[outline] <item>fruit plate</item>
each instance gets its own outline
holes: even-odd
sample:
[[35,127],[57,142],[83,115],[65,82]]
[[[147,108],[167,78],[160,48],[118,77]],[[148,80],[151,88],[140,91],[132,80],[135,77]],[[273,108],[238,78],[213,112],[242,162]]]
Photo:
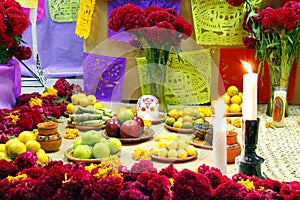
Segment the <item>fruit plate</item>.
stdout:
[[161,162],[174,163],[186,162],[191,161],[197,158],[198,153],[196,152],[197,153],[191,156],[189,156],[185,158],[163,158],[152,154],[152,156],[151,154],[152,160],[153,160]]
[[240,113],[226,113],[225,116],[228,117],[237,117],[242,116],[242,115],[241,111]]
[[163,125],[169,130],[170,130],[174,132],[183,133],[193,133],[194,131],[194,129],[190,129],[178,128],[170,126],[166,124]]
[[195,146],[196,147],[203,149],[212,150],[212,146],[208,143],[205,141],[198,139],[195,138],[189,143]]
[[75,128],[82,131],[96,130],[100,130],[105,128],[105,125],[97,126],[77,126],[73,124],[69,123],[67,124],[67,128]]
[[159,119],[155,119],[151,120],[151,123],[155,125],[155,124],[159,124],[165,121],[167,115],[165,113],[161,112],[159,114]]
[[[146,128],[145,128],[143,133],[140,137],[136,138],[117,138],[123,143],[133,143],[142,142],[147,140],[151,138],[152,136],[153,138],[154,133],[153,129],[152,129],[148,127]],[[101,134],[104,138],[108,139],[110,138],[107,134],[105,130],[103,130],[102,129]]]
[[[73,150],[74,149],[70,148],[66,150],[64,154],[65,157],[70,161],[76,162],[77,161],[84,162],[88,164],[91,163],[101,163],[102,159],[102,158],[86,159],[75,158],[73,155]],[[112,155],[116,155],[120,157],[121,153],[121,150],[119,151],[115,154]]]

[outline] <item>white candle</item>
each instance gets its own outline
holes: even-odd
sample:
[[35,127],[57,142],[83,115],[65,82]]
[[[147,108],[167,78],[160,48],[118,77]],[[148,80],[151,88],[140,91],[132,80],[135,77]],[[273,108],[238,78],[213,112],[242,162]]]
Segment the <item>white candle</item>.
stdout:
[[225,174],[227,173],[227,155],[226,134],[226,120],[224,116],[225,112],[225,107],[224,100],[220,99],[219,99],[215,105],[214,107],[215,113],[215,118],[213,121],[213,165],[221,170],[222,173]]
[[241,61],[244,66],[248,72],[249,73],[244,74],[243,77],[243,104],[242,111],[243,119],[246,120],[256,120],[257,118],[257,88],[258,74],[252,72],[252,68],[250,64],[248,62],[242,61]]

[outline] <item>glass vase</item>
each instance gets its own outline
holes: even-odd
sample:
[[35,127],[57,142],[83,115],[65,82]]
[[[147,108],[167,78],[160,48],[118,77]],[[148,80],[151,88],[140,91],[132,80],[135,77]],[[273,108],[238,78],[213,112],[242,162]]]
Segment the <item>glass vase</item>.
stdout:
[[161,64],[155,63],[151,63],[147,64],[147,75],[149,83],[148,94],[155,96],[158,100],[159,102],[160,112],[162,112],[166,113],[168,110],[168,106],[166,102],[165,94],[165,90],[166,70],[166,66]]

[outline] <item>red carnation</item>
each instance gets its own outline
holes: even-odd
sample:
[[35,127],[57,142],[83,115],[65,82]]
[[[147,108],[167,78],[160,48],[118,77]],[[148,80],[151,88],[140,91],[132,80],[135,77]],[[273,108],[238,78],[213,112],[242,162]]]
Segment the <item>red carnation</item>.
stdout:
[[29,21],[27,16],[26,15],[22,10],[15,7],[8,7],[4,12],[5,17],[6,15],[7,20],[7,24],[8,30],[11,34],[13,36],[21,35],[27,29],[29,25]]
[[293,8],[278,8],[276,11],[278,17],[278,21],[277,21],[279,25],[286,28],[287,32],[288,31],[296,27],[299,20],[299,15],[297,15],[297,14]]
[[124,25],[123,21],[125,17],[131,8],[135,7],[135,5],[131,4],[125,4],[124,6],[114,9],[111,13],[109,19],[108,27],[113,30],[115,31],[119,31]]
[[148,16],[151,12],[158,11],[164,11],[164,9],[159,6],[150,6],[144,9],[144,11],[146,16]]
[[155,11],[154,11],[150,13],[146,20],[147,26],[155,26],[160,22],[161,22],[165,21],[170,22],[174,21],[175,17],[169,13],[165,11],[160,11],[162,10],[158,11],[159,10]]
[[30,58],[31,58],[32,54],[32,51],[30,47],[20,46],[13,49],[15,49],[14,51],[14,55],[17,59],[22,60],[26,60]]
[[254,36],[250,35],[248,36],[244,36],[242,37],[242,41],[245,46],[250,49],[254,49],[258,41],[257,40]]
[[131,14],[127,14],[124,20],[124,24],[125,30],[137,29],[138,28],[144,27],[146,18],[143,13],[139,14],[129,13]]
[[177,31],[181,32],[184,36],[185,37],[190,37],[192,33],[193,29],[193,28],[192,24],[187,21],[187,20],[182,17],[177,17],[172,24],[173,24],[173,25]]

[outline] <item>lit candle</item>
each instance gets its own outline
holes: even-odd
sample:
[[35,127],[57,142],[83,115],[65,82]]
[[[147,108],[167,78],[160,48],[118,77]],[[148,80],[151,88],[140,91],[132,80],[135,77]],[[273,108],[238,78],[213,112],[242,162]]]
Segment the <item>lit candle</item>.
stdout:
[[225,174],[227,173],[227,155],[226,134],[226,120],[224,116],[225,112],[225,107],[224,100],[220,99],[219,99],[215,105],[214,107],[215,113],[215,118],[213,121],[213,165],[221,170],[222,173]]
[[248,62],[242,61],[241,61],[244,66],[248,72],[249,73],[244,74],[243,77],[243,104],[242,111],[243,119],[246,120],[257,120],[257,86],[258,74],[252,72],[252,68],[250,64]]

